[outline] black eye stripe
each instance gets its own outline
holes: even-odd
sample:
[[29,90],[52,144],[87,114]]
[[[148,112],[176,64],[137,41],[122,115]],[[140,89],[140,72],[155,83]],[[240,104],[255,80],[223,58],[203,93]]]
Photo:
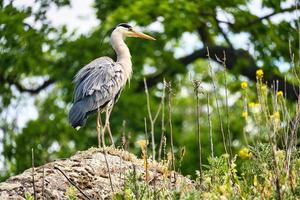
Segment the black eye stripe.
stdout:
[[129,25],[125,23],[122,23],[120,24],[116,27],[121,26],[130,30],[131,29],[133,28]]

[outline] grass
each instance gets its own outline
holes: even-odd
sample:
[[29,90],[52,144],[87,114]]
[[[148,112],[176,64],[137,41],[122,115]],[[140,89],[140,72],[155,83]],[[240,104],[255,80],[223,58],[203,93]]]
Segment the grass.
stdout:
[[[167,177],[163,183],[155,188],[152,184],[144,181],[142,174],[137,174],[133,171],[128,174],[125,183],[123,191],[115,194],[112,199],[280,199],[298,199],[300,195],[299,173],[300,159],[296,157],[290,164],[290,172],[285,171],[285,151],[281,150],[276,151],[275,157],[278,161],[278,165],[280,173],[275,175],[272,157],[272,147],[266,144],[262,144],[254,148],[248,149],[247,153],[236,155],[230,160],[231,164],[229,169],[227,162],[229,158],[229,154],[225,154],[219,157],[209,158],[209,164],[206,166],[201,178],[199,172],[197,172],[198,177],[193,184],[188,184],[187,182],[183,182],[172,187],[173,183]],[[279,178],[281,198],[278,196],[275,178]],[[237,165],[240,165],[240,170],[237,170]],[[234,180],[233,185],[232,176]]]
[[[278,91],[278,83],[273,83],[272,87],[267,87],[263,79],[264,73],[261,69],[256,72],[257,79],[255,100],[248,95],[251,91],[247,82],[241,82],[241,90],[243,105],[243,111],[241,115],[245,123],[243,134],[244,145],[237,153],[231,153],[232,144],[228,142],[230,134],[229,119],[225,120],[227,124],[225,130],[221,121],[220,106],[218,102],[218,95],[215,83],[213,84],[214,92],[214,98],[202,89],[200,94],[199,90],[201,83],[198,81],[194,81],[194,86],[197,114],[197,135],[198,155],[200,159],[199,171],[196,171],[196,178],[191,185],[186,182],[176,183],[176,176],[173,180],[170,173],[174,168],[174,149],[172,141],[170,146],[172,147],[170,152],[159,153],[158,161],[166,166],[166,178],[162,184],[158,185],[153,184],[144,174],[138,174],[133,170],[126,175],[126,179],[123,191],[114,194],[112,199],[300,199],[300,153],[296,146],[297,144],[297,134],[299,130],[300,108],[300,102],[298,101],[295,109],[288,108],[286,100],[282,91]],[[223,141],[224,153],[220,156],[215,156],[214,153],[212,118],[212,113],[208,104],[214,100],[216,104],[221,130],[220,134]],[[200,108],[199,97],[202,94],[206,100],[207,105],[200,105],[208,108],[207,116],[209,129],[208,133],[203,133],[200,130],[199,113]],[[201,147],[200,134],[209,134],[209,141],[211,152],[208,163],[204,165],[201,161]],[[169,119],[172,115],[171,96],[170,91],[167,100]],[[145,150],[148,143],[144,142],[141,146],[143,154],[143,158],[147,161],[147,153]],[[256,129],[257,133],[252,135],[248,133],[246,129],[249,124]],[[229,111],[227,95],[227,82],[226,85],[226,97],[225,116],[229,117]],[[179,159],[179,167],[185,154],[185,149],[181,148]],[[165,94],[163,94],[162,105],[159,106],[155,119],[160,111],[161,106],[164,108]],[[149,113],[149,119],[153,128],[155,125],[155,120],[150,119],[153,117]],[[152,144],[152,153],[155,152],[155,145]],[[165,130],[163,126],[162,138],[164,138]],[[154,129],[151,128],[151,135],[154,136]],[[173,127],[171,121],[169,121],[169,128]],[[212,72],[210,70],[210,74],[215,82]],[[160,144],[167,143],[162,140]],[[149,98],[149,94],[146,90],[147,97]],[[146,162],[144,167],[147,168]]]

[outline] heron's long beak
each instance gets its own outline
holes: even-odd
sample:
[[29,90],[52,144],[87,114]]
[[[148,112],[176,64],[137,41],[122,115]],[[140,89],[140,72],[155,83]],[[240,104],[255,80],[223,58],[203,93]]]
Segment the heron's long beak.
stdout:
[[150,40],[156,40],[156,39],[148,35],[141,32],[133,31],[132,31],[130,35],[132,37],[136,37],[145,39]]

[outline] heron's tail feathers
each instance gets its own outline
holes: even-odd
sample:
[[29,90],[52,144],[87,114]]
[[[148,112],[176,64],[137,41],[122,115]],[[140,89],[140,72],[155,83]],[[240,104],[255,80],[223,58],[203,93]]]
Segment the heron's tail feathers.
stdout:
[[79,102],[74,103],[71,108],[69,114],[69,121],[73,128],[76,128],[74,129],[79,130],[79,128],[85,125],[86,121],[86,109],[83,102],[79,101]]

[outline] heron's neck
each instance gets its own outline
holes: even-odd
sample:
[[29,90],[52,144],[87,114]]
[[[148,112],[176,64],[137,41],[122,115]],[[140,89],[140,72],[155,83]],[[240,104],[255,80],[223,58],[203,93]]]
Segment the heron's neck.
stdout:
[[127,78],[131,78],[130,77],[132,73],[132,68],[131,55],[129,50],[127,46],[124,41],[123,37],[120,33],[116,33],[112,32],[114,33],[111,36],[111,43],[117,55],[117,62],[121,64],[123,68]]

